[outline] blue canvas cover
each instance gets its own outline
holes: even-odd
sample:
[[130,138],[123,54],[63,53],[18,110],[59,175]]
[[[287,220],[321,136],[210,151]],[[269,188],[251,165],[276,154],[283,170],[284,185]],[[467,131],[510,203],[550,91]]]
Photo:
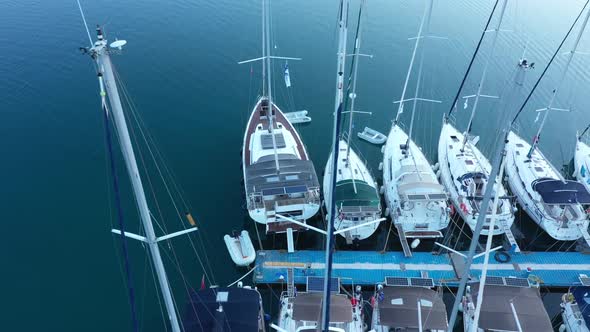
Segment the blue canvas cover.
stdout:
[[588,327],[590,327],[590,287],[578,287],[574,289],[573,294],[585,322]]
[[583,185],[576,181],[568,180],[564,181],[546,178],[536,180],[532,184],[532,188],[540,194],[544,202],[548,204],[590,204],[590,195]]
[[[183,323],[185,330],[190,332],[213,331],[219,332],[232,331],[257,332],[260,310],[260,296],[257,290],[233,287],[231,288],[223,287],[218,288],[210,288],[191,292],[189,303],[186,305],[183,317]],[[223,308],[223,312],[218,312],[219,304],[216,300],[218,292],[228,292],[227,302],[222,303]]]

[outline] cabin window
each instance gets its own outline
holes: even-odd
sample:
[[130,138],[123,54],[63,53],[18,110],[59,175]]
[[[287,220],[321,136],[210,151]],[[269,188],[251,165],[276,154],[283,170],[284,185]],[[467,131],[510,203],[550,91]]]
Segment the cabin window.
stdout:
[[516,146],[520,148],[524,147],[524,145],[520,143],[517,143]]
[[465,163],[468,165],[474,165],[474,162],[471,160],[467,159],[466,161],[465,159]]
[[391,299],[391,305],[403,305],[404,303],[403,298],[394,298],[396,299]]
[[536,166],[534,167],[535,171],[536,171],[541,173],[545,170],[541,167]]
[[297,175],[286,175],[285,178],[287,180],[298,180],[299,178],[299,176]]
[[390,180],[393,180],[392,162],[392,157],[390,157],[389,160],[389,170]]
[[459,142],[459,139],[456,137],[458,136],[452,135],[450,137],[453,141],[454,142]]
[[420,299],[420,303],[422,307],[431,307],[433,306],[433,302],[428,300],[422,299]]
[[275,177],[270,177],[266,178],[266,182],[277,182],[279,181],[279,177],[277,176],[273,176]]

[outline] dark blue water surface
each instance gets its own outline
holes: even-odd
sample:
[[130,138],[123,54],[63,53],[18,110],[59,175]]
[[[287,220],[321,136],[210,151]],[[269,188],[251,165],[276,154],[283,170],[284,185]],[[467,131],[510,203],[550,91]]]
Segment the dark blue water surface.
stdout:
[[[2,148],[0,204],[2,216],[0,329],[4,331],[126,331],[132,327],[118,238],[109,233],[116,225],[97,82],[92,61],[77,50],[88,43],[75,0],[1,0],[0,5],[0,144]],[[234,267],[221,238],[233,229],[253,228],[244,211],[239,153],[247,116],[260,89],[260,64],[237,65],[237,61],[260,56],[260,1],[229,0],[133,1],[82,1],[92,30],[96,24],[104,25],[108,39],[123,38],[129,42],[120,55],[113,55],[113,62],[133,104],[157,146],[173,176],[167,176],[169,188],[180,213],[190,210],[201,227],[201,235],[192,235],[193,247],[186,237],[162,244],[162,251],[178,306],[183,306],[188,287],[198,287],[204,271],[195,253],[214,271],[207,283],[228,284],[245,272]],[[272,3],[274,54],[304,58],[289,62],[293,87],[287,92],[281,78],[282,61],[275,63],[276,102],[286,110],[307,109],[314,122],[298,127],[320,175],[330,148],[335,73],[337,1],[303,1],[277,0]],[[520,93],[510,102],[482,100],[473,131],[481,137],[481,149],[489,156],[502,119],[518,107],[584,2],[580,0],[522,0],[509,2],[504,27],[512,32],[502,32],[483,93],[505,95],[515,63],[527,45],[526,56],[536,64]],[[386,133],[397,108],[392,102],[400,97],[413,43],[407,39],[416,35],[425,1],[368,0],[362,52],[375,55],[361,60],[358,80],[357,109],[372,112],[372,116],[357,115],[356,130],[368,126]],[[442,113],[447,112],[494,1],[488,0],[435,1],[431,32],[449,39],[427,40],[422,97],[442,100],[441,104],[420,104],[415,131],[417,140],[434,163]],[[590,122],[588,97],[590,58],[577,56],[557,101],[558,107],[573,109],[571,113],[551,114],[541,141],[541,149],[559,166],[572,158],[576,132]],[[142,331],[162,331],[164,326],[151,268],[143,247],[133,240],[129,244],[137,309]],[[147,167],[144,171],[154,183],[145,183],[158,234],[183,229],[188,223],[179,219],[130,112],[128,116]],[[566,58],[560,56],[519,120],[522,136],[532,137],[536,129],[534,110],[545,106]],[[117,160],[126,220],[130,231],[141,232],[128,182],[118,151]],[[491,38],[487,38],[462,94],[474,94]],[[356,140],[355,144],[376,174],[381,155],[378,148]],[[458,127],[464,129],[468,114],[459,103]],[[589,50],[589,33],[582,40],[580,51]],[[182,188],[184,205],[174,184]],[[403,121],[409,123],[409,112],[404,112]],[[570,37],[565,45],[568,50],[574,40]],[[265,305],[276,307],[275,299]],[[356,13],[358,0],[351,5]]]

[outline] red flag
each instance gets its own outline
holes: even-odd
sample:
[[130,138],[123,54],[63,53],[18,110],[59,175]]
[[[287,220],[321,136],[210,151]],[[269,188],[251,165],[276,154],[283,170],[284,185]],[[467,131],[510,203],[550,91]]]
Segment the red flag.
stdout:
[[202,276],[202,277],[200,289],[202,290],[206,289],[205,279],[205,275]]

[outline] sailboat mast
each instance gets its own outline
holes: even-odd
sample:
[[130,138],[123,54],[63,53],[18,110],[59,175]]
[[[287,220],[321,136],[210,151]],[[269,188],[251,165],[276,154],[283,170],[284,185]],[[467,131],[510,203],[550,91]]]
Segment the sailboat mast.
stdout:
[[464,137],[463,144],[463,149],[468,139],[468,135],[471,131],[474,117],[481,95],[484,83],[487,76],[489,65],[494,54],[495,49],[501,25],[505,12],[508,0],[504,0],[501,9],[499,18],[495,29],[493,29],[494,33],[490,52],[487,57],[485,63],[483,71],[478,87],[475,97],[474,103]]
[[[477,332],[481,310],[482,306],[487,275],[491,248],[493,236],[493,232],[489,231],[487,236],[483,267],[480,280],[473,323],[472,322],[471,330],[466,332]],[[494,228],[497,217],[497,212],[499,200],[499,190],[496,190],[493,200],[492,207],[492,214],[489,226],[490,230]],[[500,167],[500,171],[497,182],[501,181],[504,175],[506,159],[504,155]],[[505,150],[501,152],[505,155]],[[497,186],[502,185],[499,182]]]
[[[266,59],[265,58],[266,52],[266,29],[265,31],[266,25],[266,7],[265,0],[262,0],[262,48],[262,59]],[[262,69],[262,96],[266,96],[266,63],[265,60],[261,61]]]
[[565,67],[559,80],[556,86],[552,92],[552,94],[541,123],[531,145],[531,147],[527,155],[527,158],[531,158],[534,151],[538,144],[540,137],[542,131],[546,122],[549,112],[551,111],[558,92],[565,79],[568,69],[571,63],[585,29],[587,24],[590,17],[590,8],[586,14],[585,18],[582,24],[579,32],[575,40],[574,45],[572,49],[569,54]]
[[[356,88],[357,78],[360,47],[362,28],[362,11],[365,4],[365,0],[361,0],[358,17],[357,32],[355,42],[355,47],[353,57],[353,65],[352,88],[351,95],[349,96],[351,99],[351,106],[349,112],[349,124],[347,142],[347,151],[346,156],[347,164],[350,165],[349,159],[351,147],[351,140],[353,127],[353,123],[354,109],[356,97]],[[354,185],[354,175],[352,178]],[[356,194],[356,186],[354,186],[355,192]]]
[[266,65],[266,78],[267,92],[268,112],[267,116],[269,124],[269,130],[272,140],[276,171],[278,174],[280,171],[279,160],[278,156],[276,140],[274,132],[274,117],[272,97],[271,56],[271,48],[270,44],[271,40],[270,35],[270,0],[263,0],[263,6],[265,13],[265,24],[264,28],[265,32],[265,36],[263,36],[266,45],[264,45],[265,53],[264,61]]
[[429,8],[427,7],[421,21],[417,37],[414,46],[411,58],[403,88],[398,108],[394,122],[394,124],[397,124],[401,115],[403,111],[405,96],[410,78],[413,66],[419,45],[422,39],[422,33],[426,18],[426,12]]
[[[422,79],[422,72],[425,53],[423,49],[420,55],[418,71],[416,84],[412,107],[411,118],[410,124],[408,132],[408,139],[405,145],[409,147],[409,142],[412,136],[413,128],[418,97],[420,86]],[[428,0],[428,5],[419,30],[416,43],[417,44],[420,39],[424,38],[421,31],[424,23],[424,17],[426,17],[425,32],[428,35],[433,5],[433,0]],[[411,66],[408,71],[409,73],[411,70]],[[400,104],[404,102],[402,101]],[[410,151],[410,149],[407,150]]]
[[[172,329],[175,332],[179,332],[180,328],[167,276],[157,242],[136,160],[128,130],[110,59],[108,46],[100,29],[97,29],[98,35],[98,40],[91,49],[91,51],[96,60],[98,67],[101,90],[101,95],[107,94],[111,108],[111,113],[114,119],[115,128],[119,138],[120,146],[125,164],[127,169],[145,233],[146,243],[152,258],[165,304]],[[106,87],[106,92],[102,89]]]
[[324,332],[328,332],[330,323],[330,313],[329,309],[331,296],[331,286],[332,260],[334,241],[334,221],[336,212],[335,195],[337,171],[337,167],[339,155],[339,139],[340,119],[342,111],[344,66],[346,53],[346,44],[348,20],[349,0],[340,0],[338,27],[339,28],[337,62],[337,71],[333,133],[332,151],[333,155],[331,169],[332,169],[330,183],[329,197],[324,198],[328,201],[328,217],[326,243],[326,259],[325,270],[324,291],[322,311],[322,327]]

